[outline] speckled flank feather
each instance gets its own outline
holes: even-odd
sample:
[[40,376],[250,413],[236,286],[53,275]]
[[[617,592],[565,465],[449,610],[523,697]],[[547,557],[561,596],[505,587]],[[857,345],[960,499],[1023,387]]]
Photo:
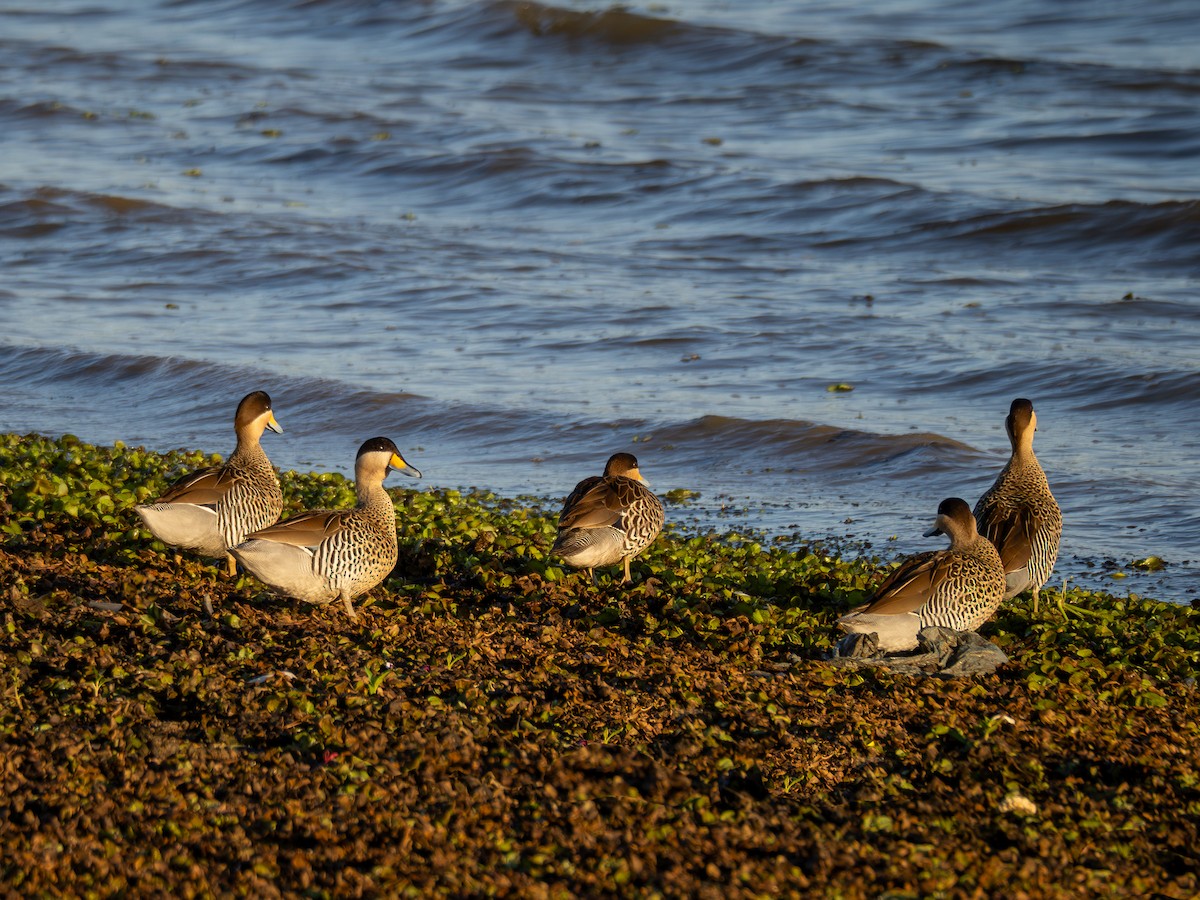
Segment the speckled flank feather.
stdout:
[[980,532],[995,544],[1003,562],[1007,579],[1006,599],[1028,589],[1034,592],[1036,609],[1038,591],[1050,577],[1057,557],[1062,528],[1061,510],[1051,492],[1046,476],[1033,451],[1033,437],[1036,430],[1036,415],[1029,400],[1019,398],[1012,403],[1006,425],[1012,448],[1011,457],[992,486],[979,500],[974,511]]
[[[277,474],[259,443],[266,428],[282,433],[274,417],[269,396],[265,392],[257,391],[245,396],[239,404],[235,418],[236,447],[224,465],[200,470],[182,478],[154,503],[134,508],[156,537],[165,543],[214,557],[225,557],[229,549],[242,541],[247,534],[275,522],[282,511],[283,501]],[[234,574],[233,560],[229,557],[229,574]]]
[[648,547],[661,531],[665,518],[662,502],[643,483],[636,460],[631,454],[619,453],[609,459],[603,476],[593,476],[580,481],[565,501],[558,521],[558,535],[552,550],[569,565],[584,569],[590,576],[592,568],[623,563],[625,581],[630,581],[629,562]]
[[254,533],[230,552],[255,576],[276,591],[306,602],[321,604],[341,600],[349,616],[356,617],[352,600],[378,585],[394,568],[398,554],[395,508],[382,484],[391,466],[419,478],[421,473],[404,461],[394,443],[386,438],[375,438],[362,444],[355,465],[357,505],[352,510],[321,510],[306,512]]
[[944,532],[951,538],[949,549],[924,553],[905,560],[881,585],[868,603],[839,620],[839,627],[848,632],[877,633],[881,650],[910,650],[917,645],[916,635],[921,628],[934,625],[972,632],[990,618],[1004,599],[1005,579],[999,556],[992,543],[978,533],[969,507],[961,499],[951,498],[940,504],[935,528],[929,534]]

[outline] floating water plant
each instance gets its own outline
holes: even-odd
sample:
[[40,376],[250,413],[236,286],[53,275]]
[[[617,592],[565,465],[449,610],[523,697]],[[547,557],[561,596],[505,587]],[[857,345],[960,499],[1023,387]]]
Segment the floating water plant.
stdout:
[[701,497],[701,492],[683,488],[677,488],[669,491],[665,494],[665,498],[669,503],[677,505],[686,505]]

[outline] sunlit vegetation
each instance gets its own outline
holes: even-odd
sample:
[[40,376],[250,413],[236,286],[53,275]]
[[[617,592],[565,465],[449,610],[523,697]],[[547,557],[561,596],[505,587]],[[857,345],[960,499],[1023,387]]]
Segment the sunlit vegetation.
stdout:
[[[397,571],[359,605],[360,617],[267,596],[251,576],[226,579],[212,562],[172,552],[143,531],[130,507],[158,495],[173,477],[214,459],[198,452],[161,453],[31,436],[0,435],[0,839],[0,886],[25,895],[418,896],[489,894],[556,897],[613,893],[647,896],[1193,896],[1200,890],[1200,717],[1194,680],[1200,667],[1200,613],[1188,607],[1071,589],[1064,619],[1048,589],[1038,618],[1020,597],[981,630],[1012,657],[994,676],[952,681],[830,667],[835,618],[868,595],[887,563],[837,557],[826,547],[773,544],[749,535],[686,534],[669,528],[634,565],[636,584],[623,588],[606,572],[595,585],[550,557],[556,503],[443,490],[394,490],[402,543]],[[338,474],[282,473],[287,515],[305,508],[352,504],[352,485]]]

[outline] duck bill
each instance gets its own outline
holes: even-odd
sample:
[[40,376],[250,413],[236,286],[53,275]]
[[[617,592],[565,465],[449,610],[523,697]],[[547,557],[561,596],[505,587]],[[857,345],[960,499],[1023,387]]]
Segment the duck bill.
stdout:
[[270,413],[265,426],[275,433],[280,434],[284,434],[282,427],[280,426],[273,413]]
[[629,477],[645,485],[649,484],[638,468],[630,469],[626,474],[626,477]]
[[409,464],[399,455],[393,454],[389,463],[389,469],[397,471],[409,477],[418,478],[422,478],[422,472]]
[[942,534],[944,533],[940,525],[940,517],[935,522],[931,528],[923,533],[923,537],[930,537]]

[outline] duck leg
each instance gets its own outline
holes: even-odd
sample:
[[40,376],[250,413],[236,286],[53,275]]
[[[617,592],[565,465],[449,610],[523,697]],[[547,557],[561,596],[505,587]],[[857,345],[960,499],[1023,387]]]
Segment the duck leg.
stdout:
[[232,578],[237,575],[237,564],[235,559],[232,555],[227,553],[226,556],[226,571],[228,576]]
[[357,614],[352,604],[351,596],[349,592],[343,589],[340,594],[340,598],[348,615],[352,619],[357,619]]

